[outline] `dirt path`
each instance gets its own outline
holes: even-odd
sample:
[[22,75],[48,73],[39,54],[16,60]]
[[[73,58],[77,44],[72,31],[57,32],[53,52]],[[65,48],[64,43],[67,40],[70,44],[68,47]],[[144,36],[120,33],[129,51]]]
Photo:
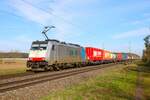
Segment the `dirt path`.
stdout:
[[142,76],[141,75],[141,67],[138,67],[137,70],[138,71],[137,76],[137,80],[136,85],[137,83],[135,94],[135,100],[145,100],[143,95],[143,91],[142,84],[141,84],[143,80]]

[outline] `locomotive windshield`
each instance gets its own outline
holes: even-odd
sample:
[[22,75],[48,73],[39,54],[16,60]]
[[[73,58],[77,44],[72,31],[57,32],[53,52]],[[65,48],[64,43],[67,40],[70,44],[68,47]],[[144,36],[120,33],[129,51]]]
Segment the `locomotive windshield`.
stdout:
[[47,44],[46,43],[42,44],[44,43],[33,43],[31,47],[31,50],[46,50],[47,48]]

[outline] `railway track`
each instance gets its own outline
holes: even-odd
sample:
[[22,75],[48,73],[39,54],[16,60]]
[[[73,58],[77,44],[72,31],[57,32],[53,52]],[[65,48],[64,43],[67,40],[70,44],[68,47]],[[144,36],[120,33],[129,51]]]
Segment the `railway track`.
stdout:
[[3,93],[8,91],[15,90],[19,88],[21,88],[34,85],[40,83],[53,80],[66,77],[73,75],[74,75],[90,71],[104,68],[113,66],[114,65],[116,64],[104,64],[106,65],[102,65],[92,66],[80,68],[69,70],[52,73],[44,73],[37,75],[34,76],[34,74],[31,78],[31,76],[26,76],[28,77],[24,76],[22,79],[21,77],[16,80],[11,79],[11,81],[7,81],[3,80],[0,82],[0,93]]

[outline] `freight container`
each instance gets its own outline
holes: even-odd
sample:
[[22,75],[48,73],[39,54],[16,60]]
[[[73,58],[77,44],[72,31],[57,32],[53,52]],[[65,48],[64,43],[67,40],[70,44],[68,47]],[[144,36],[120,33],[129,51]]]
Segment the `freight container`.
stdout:
[[86,54],[85,49],[86,48],[82,47],[81,52],[82,63],[86,61]]
[[113,53],[111,51],[110,58],[113,59]]
[[128,54],[126,53],[122,53],[122,60],[127,60],[128,58]]
[[93,62],[102,61],[103,59],[103,50],[101,49],[90,47],[86,47],[86,57],[89,61]]
[[103,60],[105,61],[112,60],[111,56],[111,52],[109,51],[104,50],[103,55]]
[[117,58],[117,54],[116,53],[112,53],[112,59],[115,61]]
[[117,56],[116,61],[122,61],[122,53],[115,53]]

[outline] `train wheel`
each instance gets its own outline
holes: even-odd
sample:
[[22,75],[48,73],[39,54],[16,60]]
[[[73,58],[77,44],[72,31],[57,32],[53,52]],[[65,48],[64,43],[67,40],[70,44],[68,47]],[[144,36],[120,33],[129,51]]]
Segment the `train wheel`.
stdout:
[[44,71],[48,71],[48,68],[44,68]]
[[44,71],[48,71],[49,69],[47,64],[44,68]]
[[63,70],[63,68],[62,64],[58,64],[59,70]]
[[53,65],[54,72],[55,71],[59,71],[60,70],[58,66],[57,65]]
[[49,69],[50,71],[54,71],[53,67],[49,65]]
[[60,64],[58,65],[60,70],[63,70],[63,66],[64,65]]
[[74,67],[75,68],[79,67],[78,66],[75,62]]
[[80,62],[79,64],[78,62],[78,68],[82,67],[81,66]]

